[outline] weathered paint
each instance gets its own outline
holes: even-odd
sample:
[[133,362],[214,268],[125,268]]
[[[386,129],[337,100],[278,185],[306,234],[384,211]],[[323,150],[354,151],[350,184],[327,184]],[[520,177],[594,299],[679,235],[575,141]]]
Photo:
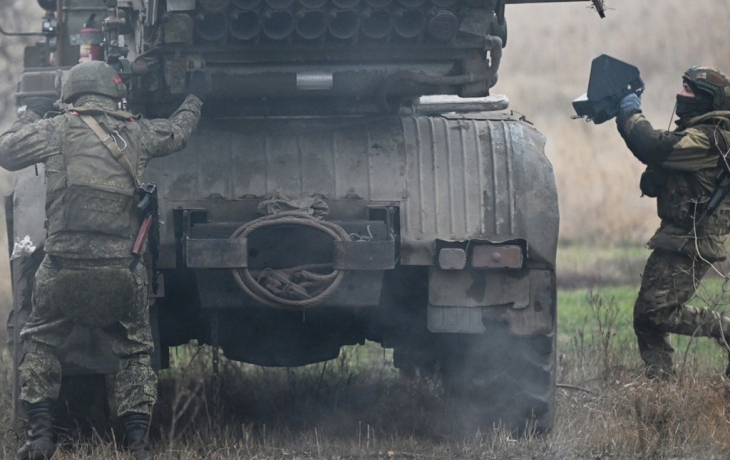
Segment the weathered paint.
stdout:
[[163,224],[162,246],[170,249],[174,247],[172,209],[178,206],[208,208],[212,221],[236,221],[249,211],[243,204],[236,210],[235,201],[264,197],[278,191],[292,198],[320,193],[328,200],[358,200],[375,203],[392,203],[401,206],[401,265],[433,265],[436,239],[503,241],[521,237],[528,242],[529,255],[554,266],[558,225],[557,201],[552,168],[543,153],[544,137],[525,123],[498,114],[481,116],[379,118],[204,120],[189,146],[182,153],[150,162],[145,179],[158,184]]

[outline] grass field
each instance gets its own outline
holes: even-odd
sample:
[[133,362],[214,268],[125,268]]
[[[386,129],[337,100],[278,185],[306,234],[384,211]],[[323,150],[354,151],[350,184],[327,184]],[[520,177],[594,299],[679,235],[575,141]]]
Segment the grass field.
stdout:
[[[642,167],[624,147],[612,123],[596,126],[572,119],[571,100],[586,91],[590,60],[603,52],[639,65],[648,88],[643,97],[646,114],[660,128],[668,124],[681,73],[692,64],[708,64],[730,71],[730,55],[727,51],[730,4],[724,0],[610,0],[607,20],[601,20],[585,4],[509,5],[507,15],[511,34],[495,92],[508,94],[513,110],[525,114],[548,138],[547,153],[554,166],[560,196],[562,244],[559,253],[559,307],[557,423],[551,436],[517,441],[500,432],[463,437],[444,435],[438,425],[446,408],[438,383],[402,380],[392,366],[391,355],[374,344],[344,350],[339,360],[292,370],[275,370],[225,363],[222,409],[215,411],[208,348],[187,347],[179,350],[177,367],[161,374],[161,396],[156,415],[155,448],[163,460],[231,459],[609,459],[730,459],[730,381],[722,376],[726,363],[726,353],[709,340],[674,340],[680,366],[677,380],[656,383],[644,379],[631,327],[631,311],[647,250],[640,245],[657,225],[653,200],[639,199],[638,180]],[[0,358],[0,460],[14,459],[19,437],[10,424],[10,362],[7,353]],[[1,88],[5,107],[13,107],[13,88],[22,54],[20,40],[0,45]],[[0,12],[4,29],[36,30],[40,16],[34,2],[8,0]],[[61,448],[57,460],[122,459],[108,440],[92,439]],[[707,280],[696,303],[726,306],[721,278]],[[0,262],[0,312],[9,308],[7,263]],[[11,176],[0,170],[0,189],[10,190]],[[2,117],[5,128],[13,120],[13,110],[6,110]]]
[[[613,275],[623,267],[640,266],[648,253],[644,248],[623,246],[596,251],[576,244],[560,248],[561,261],[575,260],[574,266],[593,286],[559,291],[557,423],[551,436],[518,441],[499,431],[460,437],[442,431],[440,421],[449,410],[437,382],[404,380],[392,366],[392,354],[372,342],[360,347],[346,347],[339,358],[322,364],[293,369],[268,369],[224,361],[220,399],[225,402],[215,411],[209,348],[182,347],[173,354],[175,367],[160,373],[161,398],[156,409],[155,448],[161,459],[411,459],[602,459],[607,458],[696,459],[727,458],[730,452],[730,381],[722,376],[726,363],[726,353],[709,339],[675,340],[676,361],[680,363],[677,379],[666,382],[648,381],[643,374],[631,327],[631,310],[638,287],[638,277],[621,282]],[[0,378],[0,460],[12,460],[17,443],[9,421],[9,357],[4,356]],[[123,458],[109,441],[92,439],[62,447],[58,459]],[[704,283],[693,304],[728,305],[721,277],[713,277]]]

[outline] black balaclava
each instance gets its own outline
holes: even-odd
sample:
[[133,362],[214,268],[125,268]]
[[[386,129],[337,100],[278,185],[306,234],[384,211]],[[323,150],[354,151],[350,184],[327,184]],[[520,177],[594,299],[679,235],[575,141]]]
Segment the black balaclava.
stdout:
[[676,113],[679,118],[691,118],[705,114],[714,110],[712,95],[699,89],[698,87],[688,80],[684,80],[692,89],[696,97],[690,97],[677,95],[677,102]]

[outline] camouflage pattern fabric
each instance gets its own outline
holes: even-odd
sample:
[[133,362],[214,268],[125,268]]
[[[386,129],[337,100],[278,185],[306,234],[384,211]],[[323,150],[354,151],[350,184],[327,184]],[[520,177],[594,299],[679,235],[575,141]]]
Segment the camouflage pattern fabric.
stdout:
[[[694,231],[694,223],[703,205],[715,189],[716,177],[719,172],[718,159],[728,154],[730,135],[730,111],[716,111],[697,117],[679,121],[675,131],[655,130],[638,109],[622,114],[617,118],[618,129],[633,154],[654,171],[662,173],[663,179],[657,195],[657,212],[663,224],[649,243],[650,248],[662,248],[670,251],[677,250],[685,235]],[[702,235],[686,246],[684,251],[687,255],[698,256],[710,262],[726,259],[722,237],[730,231],[730,200],[725,200],[709,220]]]
[[640,353],[651,374],[660,374],[671,373],[673,347],[670,346],[669,333],[700,337],[710,337],[722,342],[730,339],[730,318],[712,309],[687,305],[686,302],[693,296],[700,281],[709,268],[710,263],[676,252],[657,249],[651,253],[646,265],[639,294],[634,307],[634,329],[638,339]]
[[[28,111],[5,133],[0,138],[0,167],[14,171],[42,162],[46,167],[46,176],[49,189],[57,188],[59,183],[65,182],[65,165],[61,150],[68,125],[68,118],[64,116],[40,119],[37,114]],[[140,148],[135,162],[140,174],[149,160],[176,152],[185,147],[199,120],[202,101],[191,94],[168,119],[136,120],[141,130]],[[128,238],[84,232],[65,231],[50,235],[45,244],[46,253],[68,258],[92,259],[128,257],[134,238]],[[116,111],[116,105],[112,99],[97,95],[84,95],[75,102],[79,108],[104,111]],[[59,212],[54,201],[47,198],[47,213]],[[99,154],[109,154],[104,151]]]
[[[37,272],[33,293],[33,308],[29,319],[20,334],[24,349],[20,365],[21,400],[27,403],[55,400],[59,395],[62,371],[56,351],[77,323],[100,327],[111,337],[113,350],[121,359],[115,390],[118,415],[150,413],[156,398],[156,376],[151,366],[150,353],[153,347],[148,311],[146,275],[143,265],[138,263],[133,273],[127,273],[134,236],[125,237],[78,231],[61,231],[49,236],[45,243],[46,258]],[[41,119],[31,111],[27,111],[0,139],[0,167],[13,171],[44,162],[48,190],[64,190],[67,177],[66,166],[62,149],[69,125],[69,115]],[[198,123],[202,100],[190,94],[170,119],[129,120],[139,126],[140,135],[137,152],[129,152],[140,175],[150,159],[179,151],[184,147]],[[92,94],[80,96],[75,102],[77,108],[104,114],[117,110],[116,103],[112,98]],[[50,221],[54,213],[64,213],[63,200],[56,194],[46,194],[46,214]],[[100,148],[99,155],[111,154],[105,149]],[[61,261],[59,268],[52,260]]]
[[[648,244],[653,251],[646,264],[639,294],[634,307],[634,329],[637,336],[641,355],[650,376],[672,374],[672,348],[669,339],[669,333],[716,338],[720,342],[730,341],[730,319],[711,309],[686,305],[713,261],[725,260],[724,237],[730,230],[730,199],[723,202],[698,237],[694,224],[707,200],[715,189],[720,160],[727,156],[730,137],[730,111],[718,111],[687,119],[679,119],[675,131],[655,130],[638,108],[622,113],[617,119],[618,129],[632,153],[652,171],[652,190],[656,190],[657,210],[662,224]],[[680,253],[679,246],[687,235],[693,236],[690,242]]]
[[[131,259],[82,260],[57,258],[54,262],[47,255],[36,274],[33,296],[33,310],[20,335],[24,345],[24,353],[20,366],[21,400],[28,403],[56,400],[60,391],[61,379],[61,365],[54,352],[64,341],[80,318],[100,326],[112,340],[113,351],[121,360],[120,368],[115,381],[115,396],[119,417],[131,413],[150,414],[156,399],[156,376],[151,366],[150,353],[154,347],[149,324],[146,271],[141,263],[137,264],[133,272],[128,269]],[[121,306],[123,312],[107,317],[99,312],[108,312],[108,306],[104,303],[114,302],[109,296],[97,295],[102,291],[112,292],[131,301]],[[57,294],[59,281],[70,285],[64,287],[62,297]],[[63,277],[67,271],[83,275],[78,277]],[[107,285],[95,286],[96,282],[104,281]],[[109,321],[112,316],[119,316],[117,320]],[[133,285],[128,283],[129,278],[133,279]],[[78,293],[75,299],[71,292]],[[104,273],[100,279],[97,273]],[[115,309],[121,305],[117,301]]]

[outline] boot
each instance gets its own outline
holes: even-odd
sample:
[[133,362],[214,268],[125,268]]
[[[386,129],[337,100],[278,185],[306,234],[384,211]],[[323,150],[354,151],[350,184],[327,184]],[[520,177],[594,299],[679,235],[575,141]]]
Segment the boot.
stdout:
[[148,431],[150,419],[150,415],[134,413],[125,416],[126,440],[126,445],[135,460],[152,460],[154,456],[150,448],[148,438]]
[[53,456],[55,449],[55,445],[53,441],[52,420],[51,411],[52,403],[48,401],[32,404],[24,403],[30,427],[25,444],[18,450],[17,455],[19,460],[40,460],[49,459]]

